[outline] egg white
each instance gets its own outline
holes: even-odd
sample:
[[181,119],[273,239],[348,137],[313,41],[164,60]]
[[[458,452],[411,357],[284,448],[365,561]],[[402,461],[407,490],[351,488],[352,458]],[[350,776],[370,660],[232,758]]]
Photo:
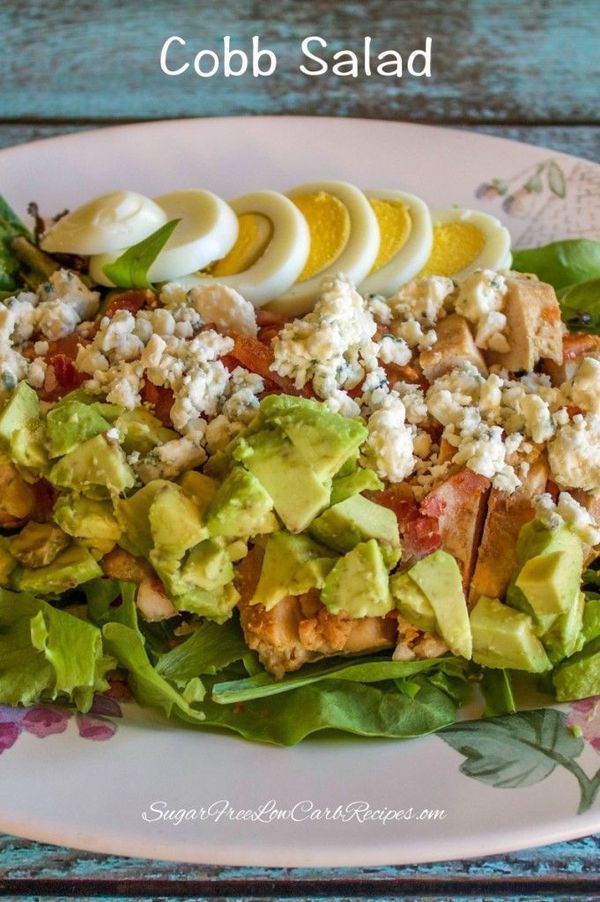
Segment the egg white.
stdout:
[[460,271],[451,274],[452,278],[461,279],[477,270],[485,269],[498,270],[509,269],[512,263],[511,246],[511,237],[509,231],[497,218],[482,212],[456,207],[436,209],[431,210],[432,225],[456,222],[463,222],[471,224],[481,231],[485,240],[484,248],[471,263]]
[[[181,219],[148,271],[149,281],[153,283],[173,280],[196,269],[201,269],[214,260],[225,256],[236,241],[238,233],[238,220],[230,206],[212,192],[198,189],[185,189],[157,196],[154,201],[164,211],[167,221]],[[98,284],[109,286],[113,284],[104,273],[104,267],[116,260],[120,253],[96,255],[90,259],[89,273]]]
[[268,306],[270,310],[289,316],[304,314],[312,308],[320,293],[323,279],[341,273],[356,285],[360,284],[368,274],[376,258],[379,247],[379,229],[376,217],[365,195],[354,185],[341,181],[324,181],[301,185],[288,192],[288,197],[292,198],[303,195],[323,192],[336,197],[346,206],[350,220],[350,229],[347,242],[335,260],[328,266],[314,276],[301,282],[296,282],[289,290],[275,298]]
[[408,208],[411,221],[411,231],[406,241],[395,256],[386,264],[366,277],[358,288],[364,294],[374,294],[391,295],[402,285],[414,278],[426,263],[431,253],[433,234],[431,216],[428,205],[418,197],[410,193],[394,190],[366,190],[367,198],[400,202]]
[[140,242],[167,222],[167,215],[157,203],[141,194],[131,191],[115,191],[95,198],[58,220],[51,228],[41,242],[42,249],[50,253],[66,253],[80,255],[89,255],[109,253]]
[[256,262],[243,272],[217,278],[193,273],[177,280],[181,285],[188,286],[202,284],[219,283],[233,288],[258,308],[289,289],[303,270],[309,253],[310,241],[309,229],[305,219],[293,203],[284,195],[274,191],[260,191],[238,197],[228,202],[237,216],[248,213],[259,214],[270,220],[273,227],[273,235],[264,252]]

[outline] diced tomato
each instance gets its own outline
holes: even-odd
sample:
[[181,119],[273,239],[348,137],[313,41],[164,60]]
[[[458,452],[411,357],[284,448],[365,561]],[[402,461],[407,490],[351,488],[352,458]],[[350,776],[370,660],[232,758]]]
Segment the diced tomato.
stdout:
[[155,306],[156,302],[156,296],[152,291],[143,289],[131,289],[113,296],[109,302],[103,315],[111,318],[117,311],[126,310],[135,315],[138,312],[143,308]]
[[145,379],[140,392],[143,401],[151,405],[155,416],[162,421],[165,426],[171,427],[172,423],[170,413],[175,401],[174,395],[171,389],[163,386],[157,386]]
[[558,485],[552,480],[548,480],[545,488],[545,492],[550,494],[552,498],[555,503],[558,501],[558,497],[560,492]]
[[402,538],[406,555],[413,559],[422,557],[440,548],[442,543],[437,520],[431,516],[426,516],[421,513],[410,488],[402,484],[396,484],[382,491],[364,493],[373,501],[391,510],[395,513]]

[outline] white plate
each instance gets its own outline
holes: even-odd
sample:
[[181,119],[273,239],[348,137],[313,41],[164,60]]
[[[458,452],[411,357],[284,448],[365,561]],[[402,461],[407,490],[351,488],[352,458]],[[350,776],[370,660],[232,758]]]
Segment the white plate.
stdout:
[[[39,840],[104,852],[220,864],[287,866],[350,866],[418,862],[488,854],[572,838],[600,830],[600,809],[594,800],[600,743],[600,719],[592,702],[512,719],[508,728],[478,724],[462,737],[462,753],[437,736],[411,741],[311,741],[289,750],[252,744],[234,737],[176,728],[155,715],[126,705],[124,719],[54,718],[43,709],[24,715],[0,709],[1,830]],[[475,206],[501,217],[520,246],[577,236],[600,238],[600,166],[532,146],[445,129],[373,121],[299,118],[222,119],[163,122],[83,133],[13,148],[0,152],[0,190],[22,215],[32,199],[47,216],[109,189],[128,188],[152,194],[190,186],[207,187],[226,197],[262,188],[286,189],[312,179],[343,178],[364,186],[409,189],[436,206]],[[413,811],[412,819],[359,818],[354,807],[342,818],[323,814],[357,801],[376,809]],[[177,823],[154,819],[150,806],[162,800],[168,810],[185,810],[191,819]],[[238,816],[200,817],[200,809],[226,800]],[[423,809],[445,810],[444,819],[418,818]],[[574,738],[569,723],[578,723],[584,738]],[[308,818],[304,800],[322,813]],[[289,816],[259,813],[264,806]],[[581,797],[586,811],[576,814]]]

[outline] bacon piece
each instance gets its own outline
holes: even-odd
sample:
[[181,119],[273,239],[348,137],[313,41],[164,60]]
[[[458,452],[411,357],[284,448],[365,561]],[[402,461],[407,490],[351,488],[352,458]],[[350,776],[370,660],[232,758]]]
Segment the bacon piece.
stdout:
[[63,354],[56,354],[47,358],[47,369],[44,384],[38,391],[40,398],[45,401],[54,401],[59,399],[80,386],[88,377],[76,369],[73,359]]
[[112,297],[109,302],[103,314],[111,319],[117,311],[126,310],[130,312],[134,315],[145,307],[155,307],[157,299],[153,291],[143,289],[130,289]]
[[477,552],[485,519],[487,500],[490,488],[490,480],[464,467],[435,487],[425,498],[421,504],[420,512],[437,520],[443,549],[455,557],[459,565],[464,585],[468,587],[475,564]]
[[403,543],[404,551],[403,556],[405,560],[417,560],[436,550],[441,547],[442,542],[437,519],[429,513],[425,514],[420,510],[409,486],[402,484],[396,484],[382,491],[364,493],[371,500],[391,510],[395,513]]
[[312,394],[308,386],[298,390],[289,378],[281,376],[271,369],[274,358],[273,349],[255,338],[241,333],[232,333],[231,336],[235,342],[234,347],[226,358],[232,358],[240,365],[275,384],[282,392],[292,395],[302,395],[309,398]]
[[140,392],[143,402],[151,405],[155,416],[167,427],[172,427],[171,412],[175,399],[173,392],[170,388],[162,386],[157,386],[147,380],[144,380]]

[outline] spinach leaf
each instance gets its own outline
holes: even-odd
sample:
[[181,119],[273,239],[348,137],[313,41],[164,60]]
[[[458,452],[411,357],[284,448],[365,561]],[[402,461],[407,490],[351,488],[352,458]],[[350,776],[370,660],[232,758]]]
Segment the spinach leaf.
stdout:
[[482,675],[481,688],[485,701],[484,717],[492,717],[512,713],[517,711],[513,694],[511,676],[507,670],[482,668]]
[[535,248],[513,250],[513,269],[522,272],[535,274],[543,281],[552,285],[556,290],[600,277],[600,242],[588,239],[570,239]]
[[12,293],[20,287],[19,273],[21,266],[21,262],[12,249],[12,241],[19,236],[28,237],[29,233],[26,228],[5,200],[0,195],[0,291]]
[[557,293],[563,319],[571,329],[581,332],[600,333],[600,277],[576,284],[559,289]]
[[181,219],[172,219],[142,241],[126,250],[123,254],[112,263],[104,266],[104,273],[117,287],[126,288],[148,288],[151,284],[148,279],[148,272],[152,264],[172,234]]

